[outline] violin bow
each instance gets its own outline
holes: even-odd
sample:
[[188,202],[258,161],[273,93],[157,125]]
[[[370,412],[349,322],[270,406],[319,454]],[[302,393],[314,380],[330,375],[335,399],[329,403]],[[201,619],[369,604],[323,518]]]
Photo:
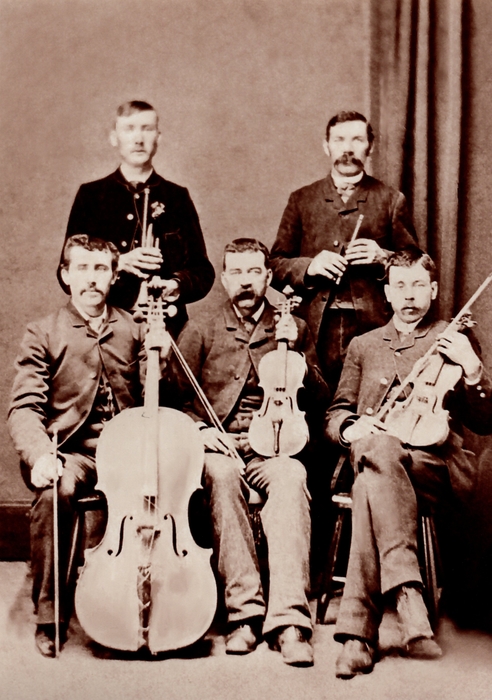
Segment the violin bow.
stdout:
[[[182,368],[201,402],[213,426],[223,434],[227,436],[227,433],[200,385],[190,368],[179,348],[171,337],[171,346]],[[240,472],[244,473],[245,467],[244,463],[234,445],[230,449],[230,454],[238,463],[240,467]]]
[[[348,245],[349,245],[357,238],[364,216],[363,214],[360,214],[357,220],[355,228],[351,238],[350,239]],[[335,284],[335,285],[339,285],[343,276],[343,274],[336,279]]]
[[52,440],[53,450],[55,458],[56,472],[53,482],[53,536],[54,558],[54,610],[55,632],[55,658],[58,658],[60,654],[60,599],[59,576],[59,541],[58,518],[58,465],[57,461],[58,443],[58,430],[54,428]]
[[[382,419],[395,404],[402,390],[414,381],[419,375],[423,369],[427,360],[435,353],[439,341],[435,341],[428,350],[415,364],[411,371],[403,381],[397,388],[399,391],[395,392],[395,396],[389,399],[376,416],[378,420]],[[463,317],[467,315],[470,309],[475,302],[481,295],[492,281],[492,272],[491,272],[454,318],[450,322],[444,332],[449,330],[453,330],[459,326]]]

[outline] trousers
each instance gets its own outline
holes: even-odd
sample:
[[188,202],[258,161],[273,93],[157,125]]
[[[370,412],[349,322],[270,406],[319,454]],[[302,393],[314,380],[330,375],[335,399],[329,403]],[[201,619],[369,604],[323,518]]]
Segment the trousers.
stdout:
[[352,537],[346,581],[335,632],[335,639],[342,642],[351,637],[360,638],[375,645],[384,608],[384,596],[402,585],[422,585],[417,550],[417,498],[434,506],[452,495],[447,467],[437,448],[429,451],[404,446],[397,437],[379,434],[356,440],[351,447],[351,459],[356,475],[352,496]]
[[310,512],[305,468],[299,461],[288,457],[279,457],[261,460],[266,482],[262,490],[266,500],[261,512],[262,524],[268,546],[268,559],[270,578],[269,606],[266,610],[247,503],[249,487],[255,487],[256,478],[248,474],[250,463],[244,476],[240,474],[236,461],[229,457],[215,453],[206,453],[203,482],[209,496],[219,574],[224,582],[226,607],[229,622],[236,623],[255,617],[264,618],[262,634],[267,635],[278,628],[293,625],[312,632],[312,625],[307,596],[309,585]]
[[[50,624],[54,622],[54,548],[53,487],[36,489],[30,515],[31,568],[33,582],[32,595],[38,624]],[[63,473],[58,482],[58,513],[60,596],[60,622],[68,624],[71,610],[71,601],[67,600],[67,596],[63,584],[66,579],[74,519],[74,507],[78,498],[88,495],[94,488],[97,480],[94,457],[76,453],[62,455],[65,462]]]

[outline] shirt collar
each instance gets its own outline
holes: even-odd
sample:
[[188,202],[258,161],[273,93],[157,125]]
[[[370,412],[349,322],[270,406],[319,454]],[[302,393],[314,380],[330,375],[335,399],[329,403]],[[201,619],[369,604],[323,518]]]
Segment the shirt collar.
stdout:
[[344,184],[358,184],[362,179],[364,175],[364,169],[359,174],[352,176],[344,176],[339,173],[334,167],[331,171],[331,176],[334,183],[335,187],[339,187]]
[[237,316],[240,321],[253,320],[255,324],[258,322],[265,308],[265,302],[264,300],[255,313],[248,317],[244,317],[240,312],[238,308],[233,304],[233,308]]
[[91,317],[81,309],[74,303],[72,298],[73,306],[94,332],[99,333],[102,327],[107,320],[108,316],[108,310],[106,304],[103,311],[99,316],[95,317]]
[[413,332],[422,319],[420,319],[412,323],[408,324],[402,321],[395,314],[393,317],[393,323],[397,331],[400,333],[407,335]]

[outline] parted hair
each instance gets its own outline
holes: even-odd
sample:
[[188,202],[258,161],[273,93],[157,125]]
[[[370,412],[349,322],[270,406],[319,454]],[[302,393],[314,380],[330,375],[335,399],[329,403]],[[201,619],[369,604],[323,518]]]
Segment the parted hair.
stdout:
[[431,281],[436,281],[437,277],[437,269],[435,264],[431,257],[417,246],[408,246],[408,247],[392,253],[386,261],[385,266],[386,280],[388,280],[390,267],[411,267],[420,262],[423,268],[429,272]]
[[75,234],[66,240],[63,249],[62,256],[61,267],[65,269],[69,267],[71,256],[71,250],[76,247],[81,247],[90,251],[104,251],[111,253],[111,260],[112,270],[115,271],[118,264],[119,252],[116,246],[110,241],[105,241],[95,237],[91,237],[86,234]]
[[117,108],[116,113],[117,117],[125,116],[129,116],[135,112],[150,111],[156,111],[154,107],[148,103],[144,101],[135,100],[131,100],[123,103]]
[[265,265],[268,269],[270,266],[268,248],[259,240],[252,238],[238,238],[225,245],[223,257],[223,268],[225,271],[225,257],[227,253],[258,252],[264,253],[265,261]]
[[328,122],[326,129],[326,139],[328,142],[330,135],[330,131],[332,127],[339,123],[342,123],[350,121],[361,121],[366,124],[367,132],[367,138],[370,145],[372,145],[375,137],[372,127],[365,116],[355,111],[341,111],[332,117]]

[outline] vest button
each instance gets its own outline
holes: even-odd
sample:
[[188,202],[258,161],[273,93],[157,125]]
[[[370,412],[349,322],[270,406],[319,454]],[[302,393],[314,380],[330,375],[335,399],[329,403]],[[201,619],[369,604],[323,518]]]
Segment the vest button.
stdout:
[[374,412],[372,408],[370,407],[369,406],[366,410],[366,414],[368,415],[372,415]]
[[127,219],[131,221],[132,220],[134,219],[134,215],[131,213],[130,212],[127,216]]

